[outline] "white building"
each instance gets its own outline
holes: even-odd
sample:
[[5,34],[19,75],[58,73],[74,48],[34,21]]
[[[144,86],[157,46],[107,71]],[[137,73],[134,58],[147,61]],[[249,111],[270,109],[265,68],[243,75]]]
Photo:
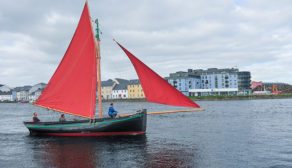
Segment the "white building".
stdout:
[[112,91],[112,99],[127,99],[128,97],[128,87],[127,89],[128,82],[124,83],[126,82],[121,83],[116,85],[115,85]]
[[195,70],[190,69],[186,72],[182,72],[182,71],[170,74],[171,75],[167,78],[169,83],[175,87],[184,94],[188,96],[197,96],[220,95],[237,95],[240,91],[248,94],[250,79],[250,72],[239,72],[239,70],[234,68],[224,69],[210,68],[206,70],[199,69]]
[[128,90],[126,89],[113,89],[112,92],[112,99],[127,99],[128,97]]
[[201,74],[201,89],[194,89],[190,90],[190,94],[193,96],[199,96],[218,95],[237,95],[238,91],[238,74],[237,76],[238,70],[236,69],[222,69],[212,68],[205,71]]
[[[113,79],[110,79],[106,81],[102,81],[102,89],[101,87],[102,94],[102,98],[107,100],[110,99],[120,99],[125,97],[125,93],[127,98],[128,96],[128,91],[125,92],[123,88],[121,91],[121,87],[124,87],[125,84],[127,86],[129,82],[128,80],[117,78]],[[114,88],[118,89],[119,90],[114,90]],[[125,89],[127,90],[127,88]],[[98,97],[97,98],[98,100]]]
[[9,87],[5,85],[1,85],[0,83],[0,101],[15,101],[15,97],[16,97],[15,95]]
[[201,87],[202,89],[219,88],[238,88],[237,78],[238,80],[238,78],[236,73],[232,74],[232,73],[221,72],[223,73],[219,73],[207,74],[201,75]]
[[169,75],[171,76],[166,78],[168,82],[178,90],[184,94],[184,95],[189,96],[189,90],[192,89],[199,89],[200,87],[201,82],[200,81],[200,76],[195,74],[190,74],[187,72],[186,72],[178,71],[180,72],[172,73]]
[[5,92],[0,91],[0,101],[3,101],[1,102],[6,101],[14,101],[15,100],[13,95],[12,92],[13,91]]
[[208,68],[210,69],[200,71],[201,73],[200,77],[201,79],[201,84],[200,89],[191,89],[190,91],[190,95],[193,96],[198,96],[219,95],[237,95],[238,91],[238,69],[230,68],[232,69],[226,69]]
[[29,101],[32,102],[36,101],[41,94],[43,90],[46,86],[46,84],[42,83],[38,83],[40,84],[37,84],[31,87],[31,89],[29,91]]
[[13,89],[16,93],[16,101],[25,102],[29,101],[29,91],[31,88],[31,86],[25,86],[21,87],[17,87]]
[[44,89],[39,89],[29,94],[29,101],[32,102],[36,101],[41,94],[43,90]]

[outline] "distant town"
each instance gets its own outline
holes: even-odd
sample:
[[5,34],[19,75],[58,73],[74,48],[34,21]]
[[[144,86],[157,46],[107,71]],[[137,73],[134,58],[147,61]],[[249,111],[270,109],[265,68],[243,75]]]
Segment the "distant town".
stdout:
[[[248,71],[240,71],[236,68],[228,68],[224,69],[210,68],[205,70],[201,69],[189,69],[186,71],[179,71],[174,73],[170,73],[168,77],[165,77],[165,80],[185,95],[194,97],[209,96],[219,96],[223,95],[227,96],[246,95],[275,95],[288,93],[292,93],[292,87],[290,84],[282,83],[276,83],[256,81],[251,81],[251,73]],[[102,81],[102,97],[104,100],[121,99],[144,99],[145,95],[139,80],[137,79],[129,80],[125,79],[115,78]],[[12,88],[4,84],[0,84],[0,102],[34,102],[41,94],[46,85],[45,83],[39,83],[33,86],[23,86]]]

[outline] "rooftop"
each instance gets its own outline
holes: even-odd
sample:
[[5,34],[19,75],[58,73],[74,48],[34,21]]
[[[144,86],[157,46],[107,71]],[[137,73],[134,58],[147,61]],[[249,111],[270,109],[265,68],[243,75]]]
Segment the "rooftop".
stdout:
[[[200,77],[201,75],[221,73],[237,73],[240,71],[236,68],[226,68],[222,69],[214,68],[209,68],[205,70],[201,69],[188,69],[186,73],[186,71],[179,71],[175,73],[170,73],[169,78],[178,78],[195,77]],[[247,71],[244,71],[244,73],[247,73]]]
[[1,91],[0,90],[0,95],[11,95],[12,93],[12,91],[5,92]]
[[1,86],[0,87],[0,91],[4,92],[8,92],[12,90],[8,87],[9,86],[3,85]]
[[129,80],[122,79],[118,78],[115,78],[115,81],[118,83],[114,86],[113,90],[127,90],[127,85],[129,84]]
[[32,92],[30,92],[30,95],[35,95],[35,93],[40,92],[42,92],[43,88],[38,88],[38,89]]
[[111,79],[106,80],[108,81],[102,81],[102,87],[106,87],[113,86],[114,85],[114,81]]
[[34,92],[35,92],[40,89],[44,89],[46,86],[46,84],[44,83],[39,83],[35,85],[30,88],[29,92],[30,94]]
[[116,84],[128,84],[130,82],[128,80],[119,78],[115,78],[114,80],[118,83]]
[[138,79],[134,79],[129,81],[129,85],[136,85],[140,84],[140,81]]
[[31,86],[30,86],[26,85],[28,86],[17,87],[13,89],[13,90],[17,92],[24,91],[28,91],[33,87]]

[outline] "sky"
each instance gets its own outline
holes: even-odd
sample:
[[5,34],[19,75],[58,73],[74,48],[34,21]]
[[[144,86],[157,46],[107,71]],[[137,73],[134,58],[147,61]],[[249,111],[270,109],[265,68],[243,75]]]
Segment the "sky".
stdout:
[[[100,23],[101,34],[102,79],[118,78],[133,79],[137,78],[135,71],[129,60],[122,51],[112,40],[114,38],[155,71],[164,77],[173,72],[191,69],[224,68],[237,68],[241,71],[251,71],[252,80],[259,81],[292,83],[292,0],[216,0],[212,1],[200,0],[122,0],[88,0],[91,14],[93,19],[98,18]],[[40,82],[48,82],[63,56],[73,35],[84,5],[85,0],[0,0],[0,84],[5,84],[11,87],[27,85],[33,85]]]

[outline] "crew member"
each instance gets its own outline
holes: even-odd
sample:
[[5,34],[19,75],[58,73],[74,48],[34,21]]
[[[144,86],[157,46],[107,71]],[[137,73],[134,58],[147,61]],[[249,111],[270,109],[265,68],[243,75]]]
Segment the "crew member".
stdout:
[[65,122],[66,121],[64,113],[63,115],[62,113],[59,119],[59,122]]
[[108,115],[112,118],[115,118],[116,117],[118,112],[114,109],[113,104],[114,103],[111,103],[108,111]]
[[40,122],[40,120],[37,116],[37,113],[35,111],[33,114],[33,122]]

